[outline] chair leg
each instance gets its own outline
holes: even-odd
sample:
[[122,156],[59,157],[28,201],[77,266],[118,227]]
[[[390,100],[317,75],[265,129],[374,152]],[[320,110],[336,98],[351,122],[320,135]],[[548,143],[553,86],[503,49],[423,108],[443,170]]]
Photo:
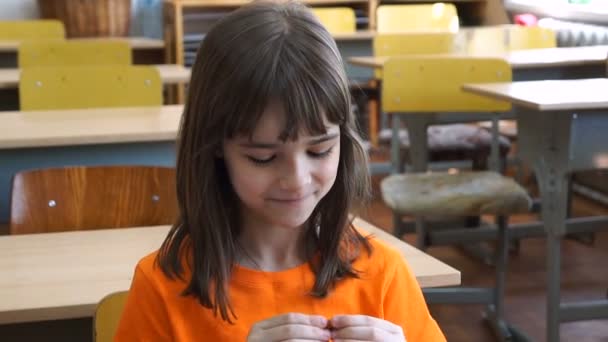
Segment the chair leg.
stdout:
[[[486,247],[485,243],[479,242],[460,244],[459,246],[461,250],[470,256],[481,261],[485,264],[489,266],[494,266],[495,258],[495,252],[491,249]],[[480,227],[482,222],[480,216],[469,216],[465,218],[465,228],[475,229]]]
[[428,246],[428,229],[427,231],[428,226],[425,224],[424,219],[420,217],[416,217],[415,221],[416,233],[416,247],[421,250],[425,250]]
[[508,323],[505,319],[504,312],[504,297],[506,289],[506,279],[509,250],[509,242],[508,219],[506,216],[496,216],[496,222],[498,229],[498,237],[495,256],[495,286],[493,290],[493,303],[488,306],[482,315],[493,330],[497,338],[501,341],[531,341],[531,339]]
[[503,340],[511,340],[511,334],[504,320],[504,298],[508,256],[508,239],[507,218],[503,216],[498,216],[496,220],[498,231],[498,237],[495,255],[495,285],[493,291],[493,303],[487,307],[484,317],[491,326],[499,338]]
[[[595,240],[595,232],[588,232],[586,233],[577,233],[565,234],[565,238],[582,244],[589,247],[593,247]],[[572,217],[572,212],[573,206],[572,208],[573,198],[573,188],[572,186],[575,181],[571,180],[568,185],[568,205],[567,216],[568,218]],[[574,177],[570,178],[573,179]]]
[[401,238],[404,233],[402,219],[401,215],[393,211],[392,213],[393,225],[393,235],[398,238],[401,239]]
[[386,129],[391,126],[389,126],[389,118],[386,112],[382,111],[380,113],[380,130]]
[[497,247],[495,253],[495,286],[490,288],[454,287],[450,288],[428,289],[422,290],[428,303],[459,304],[486,304],[487,308],[483,313],[483,317],[493,330],[496,336],[499,341],[532,341],[525,335],[506,322],[504,315],[504,296],[506,284],[506,278],[508,254],[508,218],[503,216],[497,217],[498,234]]

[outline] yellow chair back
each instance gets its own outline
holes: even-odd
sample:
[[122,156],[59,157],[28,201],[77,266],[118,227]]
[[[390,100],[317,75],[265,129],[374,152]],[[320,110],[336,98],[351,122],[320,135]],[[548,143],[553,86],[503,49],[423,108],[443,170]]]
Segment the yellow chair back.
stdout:
[[151,66],[130,66],[114,65],[116,66],[34,67],[22,69],[19,86],[20,104],[21,110],[69,109],[109,107],[162,106],[162,85],[158,70]]
[[557,46],[557,42],[556,33],[552,30],[548,28],[538,27],[527,27],[514,25],[508,27],[507,31],[508,33],[508,46],[509,50],[537,49],[538,48],[553,48]]
[[508,52],[508,42],[507,31],[504,26],[490,26],[486,27],[477,27],[460,30],[458,34],[460,39],[464,40],[463,44],[454,44],[457,46],[456,51],[471,56],[498,56]]
[[[423,32],[409,32],[411,33],[387,34],[378,34],[373,40],[373,48],[374,56],[381,57],[389,57],[410,55],[447,54],[453,52],[454,40],[455,35],[453,33],[445,32],[421,33]],[[382,70],[375,69],[375,79],[382,79]]]
[[123,311],[128,294],[128,290],[123,292],[119,292],[113,293],[103,298],[98,304],[94,315],[93,340],[96,342],[111,342],[114,340],[114,336],[117,330],[121,315]]
[[456,7],[450,3],[435,3],[433,4],[414,4],[392,5],[380,5],[377,9],[377,33],[392,33],[414,31],[441,31],[458,32],[459,22]]
[[16,41],[27,40],[65,39],[65,29],[63,23],[57,20],[13,20],[9,21],[0,21],[0,40],[12,40]]
[[426,33],[416,32],[411,33],[391,34],[378,34],[373,40],[373,48],[374,56],[383,57],[388,57],[404,55],[423,54],[444,54],[451,53],[453,49],[454,39],[454,34],[447,32]]
[[356,30],[356,20],[354,10],[348,7],[328,7],[326,8],[313,8],[312,11],[318,17],[320,21],[327,29],[331,34],[350,33],[354,33]]
[[382,104],[384,112],[499,112],[511,110],[510,102],[492,100],[478,95],[463,92],[461,88],[463,84],[470,83],[503,82],[509,82],[512,78],[511,68],[505,60],[492,58],[456,57],[392,57],[385,63],[382,87]]
[[130,65],[132,59],[131,52],[131,48],[127,42],[123,41],[110,41],[101,40],[97,41],[27,41],[20,44],[18,52],[18,64],[21,68],[33,66],[53,66],[98,65]]

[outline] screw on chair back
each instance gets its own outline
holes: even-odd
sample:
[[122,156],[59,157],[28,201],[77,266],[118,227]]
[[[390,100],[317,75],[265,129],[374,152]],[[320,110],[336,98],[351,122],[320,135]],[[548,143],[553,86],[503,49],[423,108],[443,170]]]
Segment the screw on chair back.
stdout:
[[65,66],[88,65],[130,65],[132,61],[132,50],[129,44],[125,41],[99,40],[93,41],[26,41],[20,44],[18,52],[18,64],[20,68],[43,66]]
[[10,234],[21,234],[79,230],[144,226],[172,224],[177,217],[177,208],[175,182],[175,172],[174,168],[145,166],[105,166],[101,167],[75,167],[40,169],[20,172],[14,176],[11,193]]
[[418,31],[440,31],[457,32],[459,27],[459,21],[456,7],[451,3],[436,3],[432,4],[411,4],[389,5],[380,5],[377,9],[377,33],[392,33]]
[[71,109],[85,108],[116,107],[157,106],[162,105],[162,84],[158,70],[151,66],[112,65],[90,66],[81,66],[34,67],[22,69],[19,84],[20,110]]

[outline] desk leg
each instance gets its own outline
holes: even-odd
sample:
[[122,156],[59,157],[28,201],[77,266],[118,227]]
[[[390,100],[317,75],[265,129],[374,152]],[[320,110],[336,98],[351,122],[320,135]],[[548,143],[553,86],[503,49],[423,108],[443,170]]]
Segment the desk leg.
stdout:
[[393,114],[391,122],[392,122],[391,135],[390,151],[391,157],[391,173],[396,174],[403,172],[403,164],[401,160],[401,140],[399,134],[401,124],[401,120],[400,114]]
[[547,306],[546,339],[551,342],[559,340],[560,314],[560,291],[561,241],[566,229],[566,219],[568,208],[568,156],[569,150],[571,117],[562,113],[532,113],[539,124],[544,125],[545,129],[537,132],[540,145],[534,167],[540,189],[542,204],[542,218],[547,234]]
[[[428,169],[428,160],[429,156],[428,147],[428,133],[427,131],[429,123],[428,116],[427,114],[408,114],[405,120],[409,138],[409,157],[412,164],[412,172],[426,172]],[[419,249],[426,249],[428,238],[428,232],[423,218],[417,217],[415,220],[416,240],[416,244]]]
[[[391,131],[392,131],[390,147],[391,159],[391,173],[396,174],[403,172],[403,164],[401,160],[401,140],[399,134],[401,126],[401,120],[400,114],[392,114],[392,126]],[[392,212],[393,226],[393,233],[397,238],[401,239],[401,235],[405,232],[403,226],[400,214],[394,211]]]
[[541,184],[541,196],[543,205],[542,212],[542,217],[547,233],[547,331],[547,341],[559,341],[560,309],[561,295],[560,297],[561,279],[561,242],[565,228],[566,214],[566,210],[568,203],[568,183],[567,176],[563,173],[558,173],[553,169],[543,170],[543,167],[538,167],[536,171],[538,175],[545,175],[544,180],[539,179],[539,184]]

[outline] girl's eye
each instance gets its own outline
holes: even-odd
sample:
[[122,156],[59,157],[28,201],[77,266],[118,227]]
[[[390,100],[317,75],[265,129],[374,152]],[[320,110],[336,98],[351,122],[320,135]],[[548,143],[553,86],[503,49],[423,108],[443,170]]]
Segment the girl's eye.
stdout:
[[312,158],[316,158],[319,159],[324,158],[330,155],[333,150],[333,146],[328,149],[324,151],[320,152],[310,151],[308,151],[308,153]]
[[268,158],[262,159],[261,159],[250,156],[247,156],[248,159],[253,162],[253,163],[262,165],[270,163],[271,161],[275,159],[276,156],[274,155]]

